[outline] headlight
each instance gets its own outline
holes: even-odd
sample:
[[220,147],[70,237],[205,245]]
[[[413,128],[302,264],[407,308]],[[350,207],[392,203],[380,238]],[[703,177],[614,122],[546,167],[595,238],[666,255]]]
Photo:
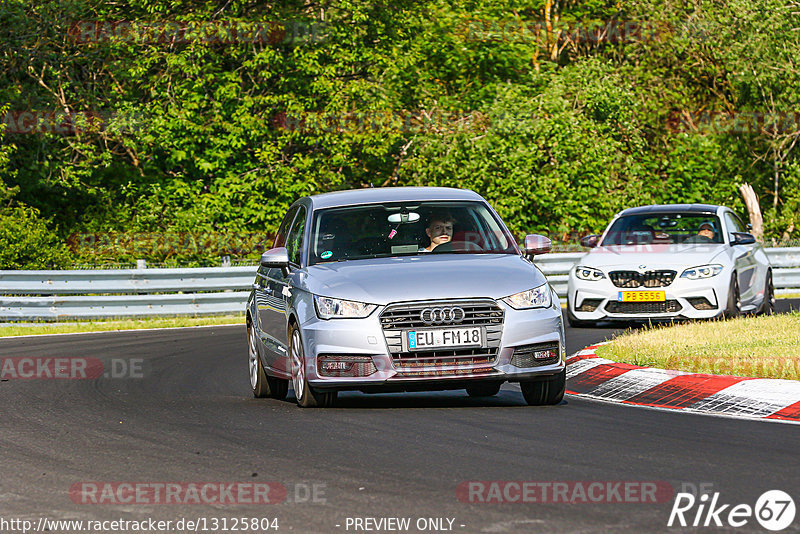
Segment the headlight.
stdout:
[[719,274],[723,269],[722,265],[713,264],[711,265],[705,265],[687,269],[681,274],[681,278],[686,278],[694,280],[710,278]]
[[551,306],[551,291],[549,285],[546,283],[533,289],[521,292],[501,299],[515,309],[546,308]]
[[314,298],[317,315],[322,319],[347,318],[363,318],[368,316],[376,309],[376,305],[353,301],[332,298],[314,295]]
[[606,278],[602,271],[590,267],[578,266],[575,271],[575,274],[579,279],[589,281],[596,281]]

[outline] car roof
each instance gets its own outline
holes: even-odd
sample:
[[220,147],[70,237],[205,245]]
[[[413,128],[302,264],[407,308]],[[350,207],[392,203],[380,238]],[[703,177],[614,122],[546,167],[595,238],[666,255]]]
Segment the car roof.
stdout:
[[388,202],[423,201],[485,201],[482,197],[471,190],[441,187],[380,187],[332,192],[307,197],[311,202],[313,210],[324,208]]
[[673,204],[651,205],[629,208],[624,210],[617,215],[622,216],[682,212],[687,213],[710,214],[717,214],[718,210],[724,206],[705,204],[698,204]]

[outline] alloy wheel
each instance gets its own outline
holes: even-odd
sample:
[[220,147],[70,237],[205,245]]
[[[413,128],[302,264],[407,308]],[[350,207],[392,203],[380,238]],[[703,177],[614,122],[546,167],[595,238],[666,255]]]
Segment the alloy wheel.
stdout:
[[301,401],[304,392],[305,384],[305,371],[304,360],[302,353],[300,335],[298,330],[293,330],[291,343],[292,373],[293,386],[296,398]]
[[251,324],[248,324],[248,347],[249,357],[250,381],[252,389],[256,389],[258,382],[259,365],[255,334],[255,330]]

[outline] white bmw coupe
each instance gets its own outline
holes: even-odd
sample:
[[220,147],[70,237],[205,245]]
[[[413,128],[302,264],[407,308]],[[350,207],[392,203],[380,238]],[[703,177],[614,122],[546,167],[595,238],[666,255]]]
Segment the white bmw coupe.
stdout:
[[758,244],[737,215],[728,207],[702,204],[648,205],[627,209],[617,214],[601,236],[592,235],[582,238],[581,245],[593,249],[577,262],[569,273],[567,313],[570,326],[591,326],[598,321],[611,320],[703,319],[736,316],[744,313],[772,314],[775,302],[771,266],[762,246]]

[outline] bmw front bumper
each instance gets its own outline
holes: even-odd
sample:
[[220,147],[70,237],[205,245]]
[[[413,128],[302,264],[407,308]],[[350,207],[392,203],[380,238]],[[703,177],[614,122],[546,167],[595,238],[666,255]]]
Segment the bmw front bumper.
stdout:
[[[569,276],[568,302],[569,310],[576,319],[583,321],[618,320],[625,321],[637,320],[680,319],[708,319],[720,316],[726,309],[730,282],[730,273],[725,270],[711,278],[695,280],[680,277],[680,271],[670,285],[662,287],[621,288],[614,285],[606,273],[606,277],[597,281],[589,281],[578,279],[573,268]],[[627,291],[665,291],[665,302],[621,302],[621,293]]]

